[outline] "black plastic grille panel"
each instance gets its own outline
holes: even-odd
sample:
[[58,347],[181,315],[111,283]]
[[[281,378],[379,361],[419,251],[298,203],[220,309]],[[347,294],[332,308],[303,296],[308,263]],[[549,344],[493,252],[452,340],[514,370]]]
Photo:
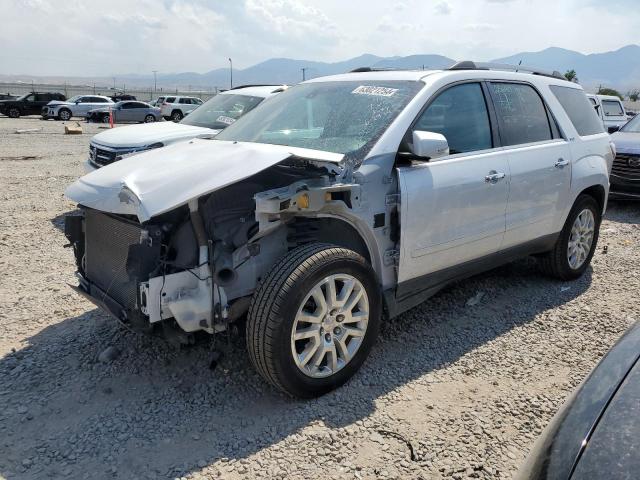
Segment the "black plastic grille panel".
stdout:
[[612,173],[618,176],[630,179],[640,179],[640,155],[617,154],[612,167]]

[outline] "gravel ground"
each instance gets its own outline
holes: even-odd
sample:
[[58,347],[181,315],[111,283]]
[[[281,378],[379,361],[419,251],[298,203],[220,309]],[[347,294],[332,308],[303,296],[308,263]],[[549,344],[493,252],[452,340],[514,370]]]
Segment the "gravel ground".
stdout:
[[[159,340],[131,334],[71,291],[65,283],[74,283],[72,255],[60,230],[63,214],[75,207],[63,197],[64,187],[80,175],[90,136],[98,132],[98,126],[84,124],[84,135],[65,136],[60,122],[0,118],[0,465],[0,477],[12,478],[315,478],[510,478],[553,413],[620,335],[639,316],[636,292],[640,291],[640,205],[611,204],[592,267],[580,281],[565,283],[542,277],[531,258],[458,283],[383,327],[378,343],[360,373],[344,387],[315,401],[294,401],[279,394],[266,385],[251,368],[240,338],[235,338],[215,370],[210,369],[211,350],[207,344],[179,350]],[[15,134],[17,128],[42,128],[36,133]]]

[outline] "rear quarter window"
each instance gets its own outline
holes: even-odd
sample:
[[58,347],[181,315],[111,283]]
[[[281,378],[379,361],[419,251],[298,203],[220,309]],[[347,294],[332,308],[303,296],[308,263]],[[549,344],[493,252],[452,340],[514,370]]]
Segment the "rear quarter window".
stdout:
[[575,88],[552,85],[549,88],[562,106],[580,136],[586,136],[604,133],[604,127],[593,106],[586,96],[585,92]]
[[604,114],[606,116],[623,116],[624,112],[621,103],[617,101],[613,100],[603,100],[602,102]]

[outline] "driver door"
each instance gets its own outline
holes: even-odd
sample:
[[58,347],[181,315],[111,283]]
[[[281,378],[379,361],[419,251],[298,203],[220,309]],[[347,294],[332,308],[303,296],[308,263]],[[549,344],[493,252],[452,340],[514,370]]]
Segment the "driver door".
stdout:
[[488,92],[481,82],[456,84],[439,93],[417,120],[412,130],[428,131],[443,134],[447,140],[450,150],[449,155],[428,161],[417,162],[397,168],[401,198],[401,227],[398,295],[421,291],[458,276],[475,261],[499,251],[505,233],[509,178],[508,154],[499,147],[494,113],[489,108]]

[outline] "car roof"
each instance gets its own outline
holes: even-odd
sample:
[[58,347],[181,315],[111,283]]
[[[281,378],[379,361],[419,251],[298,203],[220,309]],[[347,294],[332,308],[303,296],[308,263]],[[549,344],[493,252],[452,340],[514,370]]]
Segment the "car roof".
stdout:
[[606,100],[612,100],[616,101],[621,102],[620,98],[616,96],[608,95],[601,95],[599,94],[595,96],[599,97],[598,98]]
[[236,87],[235,88],[219,93],[223,95],[234,94],[252,96],[266,98],[274,94],[279,93],[289,87],[286,85],[259,85],[254,86]]
[[543,74],[497,69],[487,69],[480,68],[476,69],[432,70],[396,70],[360,71],[315,78],[302,83],[312,83],[336,81],[363,81],[367,82],[376,81],[428,81],[449,78],[453,81],[475,79],[524,81],[537,85],[543,84],[560,86],[578,89],[583,89],[580,85],[563,79]]

